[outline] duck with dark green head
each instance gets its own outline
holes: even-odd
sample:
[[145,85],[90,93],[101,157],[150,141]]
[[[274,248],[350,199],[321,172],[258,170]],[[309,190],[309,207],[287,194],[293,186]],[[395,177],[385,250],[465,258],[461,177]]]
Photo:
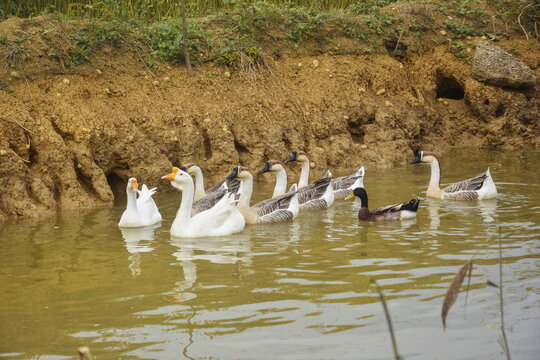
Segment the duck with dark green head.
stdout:
[[358,213],[358,219],[361,220],[375,221],[382,220],[397,220],[410,219],[416,217],[417,212],[420,201],[419,199],[414,199],[408,202],[381,207],[374,210],[370,211],[368,207],[368,198],[367,193],[363,187],[356,187],[344,200],[348,200],[358,196],[361,201],[361,207]]

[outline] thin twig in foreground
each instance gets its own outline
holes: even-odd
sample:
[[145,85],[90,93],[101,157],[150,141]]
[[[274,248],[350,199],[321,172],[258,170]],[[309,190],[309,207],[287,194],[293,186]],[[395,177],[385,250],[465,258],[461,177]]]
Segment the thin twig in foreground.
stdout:
[[371,281],[376,287],[380,297],[388,325],[392,343],[394,354],[396,360],[400,360],[401,358],[398,353],[397,346],[396,342],[389,312],[386,304],[384,295],[379,285],[376,281],[372,279]]
[[504,320],[503,303],[503,287],[502,264],[502,236],[500,226],[499,228],[499,275],[500,279],[499,284],[500,306],[501,324],[501,329],[504,342],[504,348],[507,359],[511,360],[511,358],[509,349],[505,332]]

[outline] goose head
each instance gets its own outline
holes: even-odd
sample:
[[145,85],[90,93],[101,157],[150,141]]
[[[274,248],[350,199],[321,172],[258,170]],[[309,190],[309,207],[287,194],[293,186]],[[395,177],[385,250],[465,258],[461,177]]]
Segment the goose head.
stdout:
[[284,169],[284,165],[281,161],[277,160],[269,160],[266,164],[258,173],[258,174],[262,174],[266,172],[278,172]]
[[180,170],[184,171],[193,176],[198,171],[200,171],[200,167],[193,163],[187,163],[180,167]]
[[285,160],[285,163],[296,161],[301,162],[307,162],[309,161],[308,156],[304,151],[294,150],[289,158]]
[[228,180],[232,180],[236,178],[240,179],[238,180],[243,180],[248,178],[251,177],[251,173],[250,173],[248,168],[247,167],[239,166],[235,166],[232,172],[225,178]]
[[128,181],[126,189],[126,192],[130,193],[131,192],[136,193],[138,189],[138,184],[136,178],[130,178]]
[[410,164],[423,163],[431,163],[438,160],[437,156],[434,153],[430,152],[418,151],[417,153],[417,157],[410,162]]
[[180,190],[184,190],[189,183],[193,184],[193,181],[188,173],[176,167],[173,167],[171,173],[166,175],[162,176],[162,179],[170,181],[172,186]]

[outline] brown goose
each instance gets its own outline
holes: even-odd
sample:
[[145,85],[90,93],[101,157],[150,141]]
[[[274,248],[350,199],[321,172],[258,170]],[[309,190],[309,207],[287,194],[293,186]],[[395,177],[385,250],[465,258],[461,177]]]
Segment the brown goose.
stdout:
[[[365,173],[364,166],[357,170],[354,174],[333,179],[331,181],[334,192],[334,200],[343,200],[355,187],[363,187],[363,180]],[[294,150],[289,158],[285,160],[285,163],[296,161],[300,162],[302,167],[300,178],[298,184],[299,189],[301,189],[308,184],[310,167],[308,155],[304,151]]]
[[279,222],[293,219],[297,217],[299,209],[298,196],[296,189],[296,185],[293,186],[293,191],[281,196],[271,199],[260,206],[250,206],[250,202],[253,189],[253,177],[247,168],[240,166],[236,166],[231,173],[227,176],[227,180],[239,179],[241,181],[242,189],[238,200],[237,207],[245,218],[246,223],[253,224]]
[[224,189],[223,184],[226,183],[227,187],[230,192],[235,193],[238,191],[240,185],[240,181],[236,180],[228,181],[224,179],[205,191],[204,184],[204,179],[202,171],[200,167],[193,163],[187,163],[183,166],[179,168],[194,177],[195,181],[195,187],[194,202],[208,195],[213,193],[218,192]]
[[423,163],[427,163],[431,165],[431,176],[428,188],[426,194],[428,197],[432,197],[440,199],[467,200],[476,200],[491,199],[497,197],[497,190],[488,167],[487,171],[472,178],[456,183],[450,185],[443,189],[440,188],[440,167],[438,158],[434,153],[430,152],[419,151],[416,158],[410,164]]
[[408,219],[416,217],[417,212],[420,200],[418,199],[414,199],[407,203],[396,204],[378,208],[371,211],[368,208],[368,199],[367,194],[364,188],[358,187],[345,198],[346,201],[355,197],[355,196],[360,198],[361,202],[361,208],[358,212],[358,219],[361,220],[375,221],[382,220],[399,220]]
[[226,179],[219,182],[205,192],[204,187],[204,181],[202,171],[199,166],[192,163],[187,163],[179,169],[186,172],[195,178],[195,184],[194,201],[192,206],[191,217],[198,213],[209,209],[216,205],[223,197],[226,193],[237,193],[240,186],[240,181],[236,180],[228,181]]
[[[299,206],[299,210],[304,211],[317,210],[324,209],[332,205],[334,201],[334,192],[331,183],[331,173],[328,171],[324,177],[313,183],[298,190]],[[276,184],[274,189],[273,198],[285,194],[287,182],[287,175],[283,163],[278,160],[269,160],[264,168],[259,171],[259,174],[270,172],[274,173],[276,177]]]

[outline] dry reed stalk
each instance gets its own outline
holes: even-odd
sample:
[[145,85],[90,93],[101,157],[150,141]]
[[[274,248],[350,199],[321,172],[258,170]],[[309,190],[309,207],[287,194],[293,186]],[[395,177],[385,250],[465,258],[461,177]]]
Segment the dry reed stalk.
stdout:
[[447,291],[443,302],[442,311],[442,320],[444,330],[446,327],[446,318],[449,310],[456,300],[460,290],[463,281],[468,270],[470,274],[472,270],[472,259],[466,262],[460,269],[454,278]]
[[511,360],[511,358],[509,349],[505,332],[504,320],[503,303],[503,287],[502,264],[502,236],[500,226],[499,228],[499,284],[499,292],[500,304],[501,326],[501,330],[503,338],[504,344],[504,349],[507,359]]

